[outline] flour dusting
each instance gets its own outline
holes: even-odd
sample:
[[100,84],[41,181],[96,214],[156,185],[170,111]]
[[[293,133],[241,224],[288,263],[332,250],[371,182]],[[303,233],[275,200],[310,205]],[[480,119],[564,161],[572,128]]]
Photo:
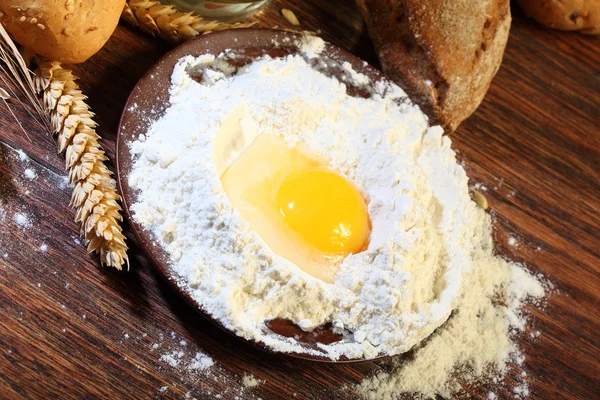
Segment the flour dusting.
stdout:
[[15,222],[19,225],[24,228],[30,228],[32,225],[30,218],[27,214],[20,212],[16,212],[18,213],[15,213],[13,218]]
[[33,179],[37,178],[37,174],[35,170],[30,168],[28,168],[24,170],[24,174],[26,178],[30,180],[35,180]]
[[15,150],[16,152],[18,157],[21,162],[24,162],[29,160],[29,158],[26,154],[22,149],[17,149]]
[[244,374],[242,379],[242,383],[245,387],[249,388],[253,388],[265,383],[265,381],[264,380],[260,380],[255,377],[251,374]]

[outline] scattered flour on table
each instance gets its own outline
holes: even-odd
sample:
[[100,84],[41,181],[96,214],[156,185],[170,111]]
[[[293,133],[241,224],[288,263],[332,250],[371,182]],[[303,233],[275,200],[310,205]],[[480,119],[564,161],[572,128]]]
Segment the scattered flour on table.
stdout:
[[[213,360],[207,355],[177,336],[174,331],[167,335],[160,334],[160,341],[151,344],[151,351],[153,352],[158,350],[160,355],[157,360],[164,364],[187,373],[206,370],[215,364]],[[148,336],[146,333],[139,338],[144,339]],[[129,335],[125,333],[125,339],[130,339]]]
[[[208,356],[200,352],[196,352],[195,356],[189,361],[189,354],[181,350],[175,350],[161,355],[159,361],[163,362],[172,367],[175,368],[181,365],[185,371],[191,372],[192,371],[200,371],[208,369],[214,365],[214,361]],[[188,361],[184,360],[188,359]]]
[[[39,175],[35,168],[29,167],[31,159],[22,149],[16,149],[16,158],[26,167],[23,171],[24,177],[31,181],[35,180]],[[63,190],[69,187],[68,180],[68,176],[64,175],[60,175],[50,171],[50,177],[59,188]],[[25,194],[30,194],[28,190]],[[15,177],[15,182],[18,182]]]
[[59,188],[62,190],[69,188],[68,177],[69,176],[59,176],[61,175],[57,176],[58,184]]
[[[541,280],[532,275],[525,267],[505,260],[494,255],[490,217],[481,211],[475,230],[475,266],[470,275],[470,283],[464,290],[457,308],[452,317],[427,340],[415,348],[414,353],[409,359],[397,358],[391,372],[383,372],[365,380],[355,388],[365,399],[392,399],[410,395],[416,398],[455,397],[460,393],[462,384],[486,383],[491,380],[497,385],[507,373],[516,368],[522,368],[525,356],[513,340],[527,329],[527,316],[521,309],[527,302],[539,305],[545,293]],[[522,372],[517,379],[521,380],[512,391],[515,398],[526,397],[529,392],[526,373]],[[490,393],[487,398],[496,399],[496,393]]]
[[169,365],[174,368],[178,366],[181,362],[181,360],[184,356],[186,354],[182,351],[173,351],[162,355],[159,359],[159,361],[161,361]]
[[[133,335],[125,333],[121,336],[127,340],[127,346],[132,346],[130,341],[135,340],[145,341],[150,347],[150,354],[154,354],[160,368],[171,368],[180,378],[178,382],[173,382],[172,386],[181,388],[189,386],[189,391],[185,393],[186,398],[195,399],[212,398],[216,399],[221,398],[255,399],[255,396],[249,393],[248,389],[264,382],[255,378],[257,384],[250,380],[245,380],[246,376],[240,378],[228,372],[220,366],[209,356],[196,346],[178,336],[174,331],[167,334],[159,333],[158,338],[152,341],[149,334]],[[212,389],[209,385],[199,385],[198,380],[201,375],[203,381],[215,383],[217,390]],[[162,386],[158,391],[168,391],[170,386]],[[254,386],[248,386],[249,381]],[[121,339],[120,343],[125,344]]]
[[186,369],[193,371],[202,371],[208,369],[214,365],[214,361],[208,356],[202,353],[197,352],[191,362],[187,365]]
[[26,154],[22,149],[17,149],[16,152],[18,157],[21,162],[24,162],[29,160],[29,158]]
[[266,381],[257,379],[254,375],[250,374],[244,374],[242,379],[242,383],[245,387],[252,388],[253,388],[265,383],[265,382]]
[[35,180],[33,179],[37,178],[37,174],[35,170],[30,168],[28,168],[24,170],[24,174],[26,178],[30,180]]
[[18,212],[14,214],[13,218],[16,223],[21,226],[25,228],[30,228],[32,225],[31,221],[29,216],[24,213],[20,212]]

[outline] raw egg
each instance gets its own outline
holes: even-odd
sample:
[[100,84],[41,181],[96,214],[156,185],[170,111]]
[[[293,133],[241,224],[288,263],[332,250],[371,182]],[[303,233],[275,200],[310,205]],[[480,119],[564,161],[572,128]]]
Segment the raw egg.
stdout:
[[362,250],[369,234],[368,217],[366,206],[360,193],[354,185],[346,178],[328,169],[321,167],[308,167],[293,172],[288,175],[280,187],[277,196],[277,205],[287,225],[294,231],[301,235],[304,240],[326,254],[343,254],[356,253]]
[[290,261],[306,272],[328,283],[332,283],[340,261],[348,255],[359,252],[366,248],[370,231],[370,223],[366,204],[360,192],[351,181],[334,171],[322,166],[322,162],[313,157],[299,145],[290,148],[279,136],[264,134],[258,136],[252,143],[221,175],[222,184],[233,205],[270,248],[276,254]]

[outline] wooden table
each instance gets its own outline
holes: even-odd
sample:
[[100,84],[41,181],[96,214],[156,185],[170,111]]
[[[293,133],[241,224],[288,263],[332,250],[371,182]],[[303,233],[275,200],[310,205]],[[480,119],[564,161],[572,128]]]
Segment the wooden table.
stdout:
[[[0,398],[207,398],[244,398],[351,399],[357,397],[350,387],[387,363],[379,361],[348,365],[315,364],[266,354],[220,331],[199,316],[176,295],[156,273],[129,234],[131,270],[128,274],[101,268],[96,256],[88,255],[78,239],[78,226],[69,207],[70,189],[66,187],[62,156],[56,155],[55,144],[14,100],[11,105],[29,135],[27,139],[4,105],[0,104],[0,341]],[[496,227],[499,252],[527,264],[531,270],[545,274],[558,288],[543,309],[530,309],[540,337],[521,339],[533,399],[592,399],[600,396],[600,313],[600,39],[542,29],[514,9],[514,20],[504,62],[479,110],[451,136],[473,182],[485,184]],[[136,80],[170,47],[122,24],[104,49],[85,64],[74,67],[100,124],[99,132],[110,157],[114,156],[115,134],[123,105]],[[295,11],[305,29],[317,30],[326,39],[376,64],[374,52],[358,12],[351,1],[274,1],[258,19],[264,25],[290,27],[278,12],[283,5]],[[208,371],[194,372],[182,368],[197,351],[207,352],[218,364]],[[240,383],[246,372],[266,382],[250,390]],[[468,388],[471,396],[485,398],[490,387]],[[516,237],[518,246],[508,246],[508,236]],[[179,365],[170,366],[168,356],[181,360]],[[500,399],[510,394],[500,391]]]

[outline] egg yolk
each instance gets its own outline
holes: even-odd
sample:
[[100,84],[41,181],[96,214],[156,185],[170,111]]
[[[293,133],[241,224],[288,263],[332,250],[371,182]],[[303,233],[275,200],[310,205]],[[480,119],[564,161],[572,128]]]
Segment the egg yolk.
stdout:
[[277,195],[277,205],[287,225],[301,236],[305,241],[324,253],[345,255],[358,252],[362,250],[369,234],[369,223],[367,209],[361,194],[353,184],[346,178],[330,170],[320,167],[310,167],[295,171],[288,175],[282,184]]
[[[260,135],[240,154],[235,141],[222,140],[215,144],[215,158],[223,187],[233,206],[275,254],[286,259],[313,276],[332,284],[340,262],[349,254],[359,252],[366,247],[370,231],[370,223],[365,203],[359,191],[349,180],[333,171],[322,167],[324,161],[310,156],[308,151],[300,145],[291,147],[280,137],[268,134]],[[232,161],[226,162],[228,155],[234,153],[238,154]],[[231,143],[232,149],[228,150],[225,143]]]

